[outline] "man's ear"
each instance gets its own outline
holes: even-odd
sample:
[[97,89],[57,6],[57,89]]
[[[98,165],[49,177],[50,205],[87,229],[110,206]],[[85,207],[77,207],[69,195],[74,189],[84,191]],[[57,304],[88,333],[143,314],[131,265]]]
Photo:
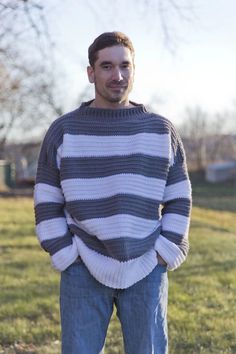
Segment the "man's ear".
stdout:
[[88,66],[87,68],[87,72],[88,78],[90,83],[94,83],[94,70],[92,66]]

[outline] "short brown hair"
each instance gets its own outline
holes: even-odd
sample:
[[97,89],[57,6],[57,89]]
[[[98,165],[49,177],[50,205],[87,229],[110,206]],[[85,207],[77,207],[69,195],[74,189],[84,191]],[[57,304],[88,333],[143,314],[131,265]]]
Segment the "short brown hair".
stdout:
[[133,58],[134,60],[134,55],[135,53],[134,48],[131,41],[124,33],[116,31],[112,32],[107,32],[103,33],[96,38],[93,43],[89,46],[88,51],[89,64],[93,67],[98,57],[97,54],[98,51],[107,47],[109,47],[117,45],[121,45],[126,47],[130,49]]

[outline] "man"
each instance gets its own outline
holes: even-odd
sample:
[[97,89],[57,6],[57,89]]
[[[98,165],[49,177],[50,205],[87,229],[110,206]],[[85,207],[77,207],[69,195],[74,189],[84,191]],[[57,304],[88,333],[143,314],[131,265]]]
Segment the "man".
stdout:
[[172,124],[165,118],[147,111],[144,106],[130,101],[129,96],[134,81],[134,49],[128,37],[120,32],[108,32],[99,36],[89,48],[89,66],[87,70],[89,80],[95,87],[95,99],[82,104],[79,108],[57,119],[50,127],[43,142],[39,159],[35,190],[36,229],[41,246],[51,255],[52,265],[61,272],[60,302],[62,333],[62,354],[98,354],[103,347],[114,304],[121,323],[126,354],[167,354],[167,271],[177,268],[185,260],[188,250],[188,233],[191,202],[191,191],[182,143]]

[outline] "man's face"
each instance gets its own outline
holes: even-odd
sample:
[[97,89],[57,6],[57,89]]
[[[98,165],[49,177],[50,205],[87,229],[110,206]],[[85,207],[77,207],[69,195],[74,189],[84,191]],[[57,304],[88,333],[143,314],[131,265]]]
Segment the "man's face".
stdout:
[[89,81],[95,84],[95,101],[97,107],[106,108],[113,108],[125,106],[129,105],[129,99],[128,97],[133,85],[134,73],[134,67],[133,58],[131,52],[128,48],[121,45],[117,45],[105,48],[97,52],[98,57],[93,67],[88,66],[88,73]]

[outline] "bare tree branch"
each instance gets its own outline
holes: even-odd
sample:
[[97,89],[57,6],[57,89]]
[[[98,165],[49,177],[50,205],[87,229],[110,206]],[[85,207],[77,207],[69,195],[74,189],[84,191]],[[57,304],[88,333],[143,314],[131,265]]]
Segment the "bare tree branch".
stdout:
[[54,95],[55,87],[55,83],[53,59],[53,47],[43,9],[42,2],[34,0],[12,0],[4,1],[0,0],[0,102],[1,106],[0,127],[0,144],[2,148],[12,130],[17,127],[21,129],[24,126],[33,126],[33,119],[35,127],[40,119],[39,113],[43,117],[52,114],[62,113],[61,104],[57,104]]

